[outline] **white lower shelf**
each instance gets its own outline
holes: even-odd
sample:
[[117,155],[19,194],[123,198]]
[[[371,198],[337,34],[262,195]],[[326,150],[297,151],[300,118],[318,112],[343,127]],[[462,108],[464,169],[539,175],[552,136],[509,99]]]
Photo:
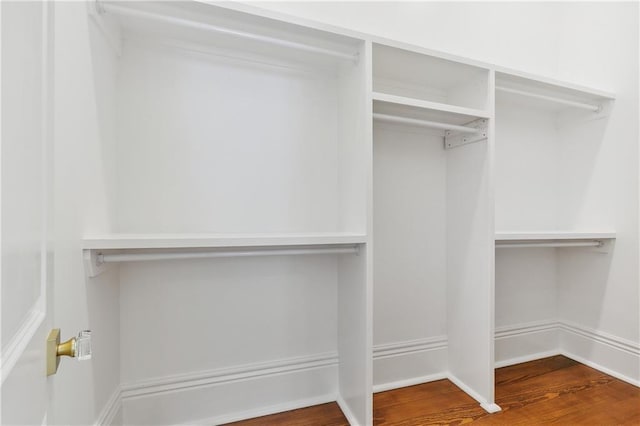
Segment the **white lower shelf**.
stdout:
[[82,245],[83,249],[100,250],[141,249],[192,248],[226,248],[259,247],[304,246],[327,245],[358,244],[366,243],[366,235],[355,233],[285,233],[281,234],[116,234],[84,237]]
[[611,231],[585,232],[563,231],[542,231],[538,232],[497,232],[495,235],[495,248],[544,247],[602,247],[607,242],[616,238],[616,233]]
[[94,277],[103,272],[107,264],[111,263],[168,260],[198,259],[228,257],[278,256],[328,254],[359,254],[359,245],[366,243],[366,235],[353,233],[319,233],[315,234],[116,234],[84,238],[82,243],[86,271],[89,277]]

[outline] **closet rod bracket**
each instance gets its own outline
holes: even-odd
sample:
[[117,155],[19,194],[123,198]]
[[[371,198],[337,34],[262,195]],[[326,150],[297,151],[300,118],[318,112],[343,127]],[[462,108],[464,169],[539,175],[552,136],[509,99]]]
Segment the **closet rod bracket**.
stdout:
[[466,127],[478,129],[478,132],[471,134],[458,132],[454,130],[446,130],[444,138],[444,149],[450,149],[484,140],[486,140],[488,136],[488,119],[484,118],[481,118],[465,124]]
[[99,259],[103,255],[99,250],[84,249],[83,252],[83,258],[86,274],[91,278],[98,276],[106,270],[107,265]]

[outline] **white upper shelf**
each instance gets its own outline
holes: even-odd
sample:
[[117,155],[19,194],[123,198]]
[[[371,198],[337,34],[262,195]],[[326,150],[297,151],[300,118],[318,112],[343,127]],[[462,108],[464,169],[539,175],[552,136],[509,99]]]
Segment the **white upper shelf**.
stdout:
[[372,92],[373,106],[373,116],[375,120],[414,126],[426,127],[443,131],[449,131],[467,133],[478,133],[474,126],[466,126],[480,119],[487,119],[491,116],[487,111],[418,99],[377,92]]
[[266,57],[270,56],[292,58],[297,57],[301,60],[320,58],[343,61],[358,61],[359,40],[337,34],[292,24],[283,21],[242,13],[217,5],[200,2],[119,2],[101,2],[98,7],[99,13],[117,21],[125,39],[138,38],[177,42],[182,46],[199,46],[197,51],[201,52],[203,47],[213,47],[217,51],[222,49],[228,52],[243,51],[250,52]]
[[121,250],[154,249],[222,248],[263,247],[304,246],[347,245],[361,244],[366,242],[365,234],[349,233],[315,233],[311,234],[116,234],[84,237],[82,245],[84,250]]
[[513,71],[515,72],[496,72],[496,90],[499,100],[503,97],[514,98],[525,100],[529,105],[554,111],[569,110],[580,110],[592,113],[601,113],[608,103],[615,99],[615,95],[611,93],[550,79],[530,75]]

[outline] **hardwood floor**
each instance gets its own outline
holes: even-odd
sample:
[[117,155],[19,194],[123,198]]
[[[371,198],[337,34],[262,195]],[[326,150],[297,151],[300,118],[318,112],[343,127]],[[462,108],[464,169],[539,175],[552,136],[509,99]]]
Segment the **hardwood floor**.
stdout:
[[[561,355],[499,369],[496,372],[496,402],[504,411],[489,415],[471,398],[447,380],[442,380],[380,393],[374,395],[374,426],[398,425],[407,426],[438,424],[457,425],[471,423],[494,425],[544,425],[549,424],[572,425],[640,425],[640,389],[636,387],[562,356]],[[280,425],[303,426],[338,426],[349,425],[336,403],[330,403],[235,423],[235,426],[261,426]]]
[[343,414],[337,403],[334,402],[276,414],[228,424],[227,426],[231,425],[238,426],[274,426],[278,425],[295,426],[348,426],[349,424]]

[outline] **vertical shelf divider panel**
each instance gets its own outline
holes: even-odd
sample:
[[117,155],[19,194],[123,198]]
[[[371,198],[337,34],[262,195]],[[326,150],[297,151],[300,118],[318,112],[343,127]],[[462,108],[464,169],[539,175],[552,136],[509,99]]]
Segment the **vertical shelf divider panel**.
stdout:
[[[372,425],[371,342],[371,295],[370,258],[368,247],[363,246],[358,256],[340,256],[338,262],[338,350],[340,362],[338,368],[338,403],[351,425]],[[340,143],[340,183],[344,189],[340,205],[343,210],[343,227],[350,229],[362,227],[363,232],[367,226],[368,204],[369,162],[371,114],[371,105],[369,101],[371,65],[371,42],[363,42],[359,48],[359,62],[355,65],[349,64],[344,66],[350,68],[342,71],[341,106],[348,105],[347,111],[339,115]]]
[[494,402],[493,355],[493,263],[493,206],[491,201],[490,154],[487,144],[477,143],[450,150],[447,160],[447,324],[449,379],[479,402],[486,411],[493,412],[501,410]]

